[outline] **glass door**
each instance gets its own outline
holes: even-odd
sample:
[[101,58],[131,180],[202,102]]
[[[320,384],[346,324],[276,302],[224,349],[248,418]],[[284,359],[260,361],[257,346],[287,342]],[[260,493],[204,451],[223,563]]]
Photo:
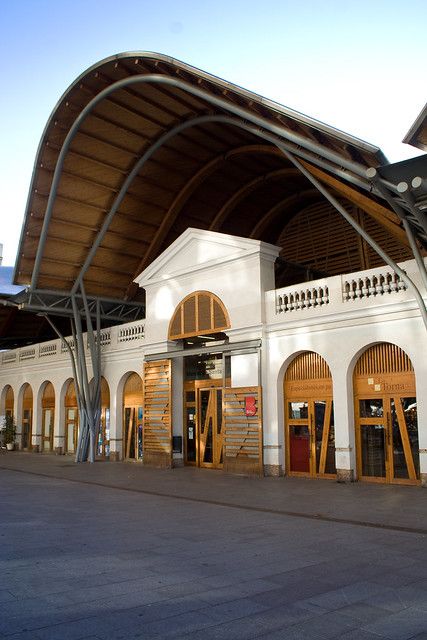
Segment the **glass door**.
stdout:
[[42,451],[47,452],[51,452],[53,449],[53,422],[54,412],[52,408],[43,408],[42,429]]
[[296,400],[288,401],[287,426],[288,440],[287,444],[288,456],[288,470],[291,475],[332,476],[336,474],[335,461],[335,441],[333,407],[332,399],[326,400]]
[[197,419],[198,437],[199,459],[199,466],[214,468],[222,468],[223,464],[223,443],[222,420],[222,388],[215,387],[213,388],[198,388],[198,395]]
[[311,440],[309,419],[309,406],[307,401],[293,401],[288,403],[288,420],[289,462],[288,466],[290,473],[297,474],[310,474]]
[[184,434],[185,456],[185,460],[186,464],[193,465],[197,464],[197,437],[196,414],[196,392],[193,384],[189,383],[184,392]]
[[124,411],[124,423],[123,444],[124,458],[128,460],[141,460],[143,451],[142,443],[143,433],[143,410],[142,406],[125,406]]
[[31,450],[32,446],[32,409],[23,409],[22,428],[22,448],[24,449]]
[[65,449],[66,453],[70,454],[75,452],[77,446],[78,428],[78,411],[76,407],[68,408],[66,410],[66,417],[65,440]]
[[359,475],[361,479],[381,482],[415,484],[419,481],[419,459],[417,417],[417,406],[415,397],[391,396],[384,396],[380,398],[358,398],[356,402],[356,414],[358,445],[358,463]]
[[101,418],[99,431],[98,438],[97,451],[97,455],[103,457],[109,457],[110,453],[110,411],[108,407],[103,407],[101,411]]

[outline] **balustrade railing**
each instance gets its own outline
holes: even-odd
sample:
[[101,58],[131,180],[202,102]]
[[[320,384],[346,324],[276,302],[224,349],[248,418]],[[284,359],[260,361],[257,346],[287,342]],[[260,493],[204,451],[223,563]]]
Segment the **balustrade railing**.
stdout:
[[122,326],[119,328],[117,340],[119,343],[132,341],[144,338],[144,323],[140,323],[130,326]]
[[343,302],[357,299],[368,298],[374,296],[380,296],[395,293],[406,290],[406,285],[396,273],[392,271],[386,271],[382,270],[375,274],[365,275],[343,281]]
[[285,313],[304,309],[313,308],[329,304],[329,290],[327,284],[322,284],[322,285],[294,290],[288,290],[278,293],[276,303],[277,313]]
[[13,351],[8,351],[10,352],[4,352],[2,355],[2,364],[6,364],[14,362],[16,362],[17,356],[17,352]]
[[56,342],[54,343],[45,343],[39,344],[39,348],[38,353],[39,357],[47,357],[55,355],[57,352],[57,344]]
[[20,351],[19,356],[19,360],[22,361],[33,359],[36,357],[36,350],[35,346],[30,348],[24,349]]

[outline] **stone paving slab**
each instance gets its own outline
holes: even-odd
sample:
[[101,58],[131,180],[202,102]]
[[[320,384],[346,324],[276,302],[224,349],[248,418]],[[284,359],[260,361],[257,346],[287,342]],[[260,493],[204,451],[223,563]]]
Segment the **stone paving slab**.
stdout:
[[379,487],[375,485],[341,485],[331,482],[288,479],[247,479],[204,470],[182,469],[166,472],[123,464],[75,465],[69,458],[15,453],[0,456],[0,640],[101,640],[140,639],[311,640],[422,640],[427,637],[427,548],[425,490],[414,487]]

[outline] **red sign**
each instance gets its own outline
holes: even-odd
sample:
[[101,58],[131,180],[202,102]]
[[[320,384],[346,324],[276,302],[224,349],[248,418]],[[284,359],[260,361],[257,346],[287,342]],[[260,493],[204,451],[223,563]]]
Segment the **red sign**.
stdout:
[[255,416],[257,412],[256,401],[256,400],[255,396],[246,396],[245,399],[245,415],[248,417]]

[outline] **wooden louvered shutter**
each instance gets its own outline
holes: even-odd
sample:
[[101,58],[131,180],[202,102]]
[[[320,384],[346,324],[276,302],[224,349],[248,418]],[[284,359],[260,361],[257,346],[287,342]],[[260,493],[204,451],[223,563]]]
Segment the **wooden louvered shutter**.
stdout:
[[143,462],[147,465],[170,468],[172,464],[172,453],[171,388],[171,360],[162,360],[158,361],[145,363],[144,370],[143,396],[144,400],[143,439]]
[[224,470],[233,473],[242,473],[263,475],[263,449],[262,416],[261,387],[224,388],[223,393],[224,449]]

